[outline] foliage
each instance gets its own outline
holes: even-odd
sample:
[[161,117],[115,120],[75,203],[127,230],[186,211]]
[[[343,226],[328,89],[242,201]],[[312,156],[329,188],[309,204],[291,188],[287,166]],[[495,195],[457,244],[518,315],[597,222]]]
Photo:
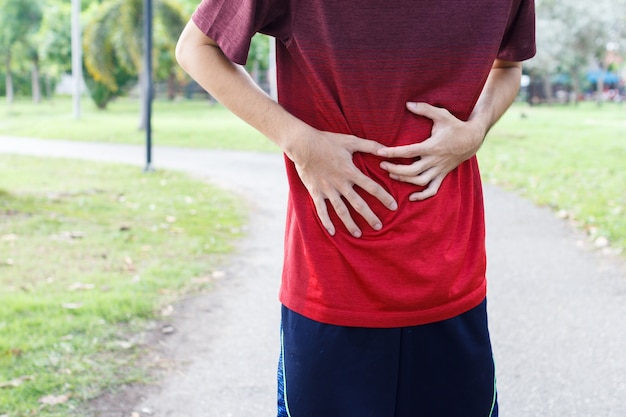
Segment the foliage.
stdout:
[[210,288],[212,275],[222,256],[230,251],[233,240],[238,237],[243,216],[238,202],[210,186],[178,173],[163,171],[144,174],[139,168],[59,159],[0,156],[0,336],[0,415],[19,416],[69,416],[76,410],[85,411],[85,402],[99,394],[104,389],[147,378],[135,361],[144,349],[141,333],[172,308],[165,308],[180,296]]
[[[116,76],[116,71],[131,75],[139,76],[142,68],[143,46],[143,0],[113,0],[93,7],[89,13],[83,39],[85,67],[88,73],[101,88],[107,88],[113,96],[121,89]],[[180,72],[174,58],[175,45],[181,30],[186,22],[186,17],[179,4],[171,0],[156,0],[154,4],[154,59],[157,78],[166,79],[174,73]]]
[[594,67],[606,70],[608,50],[616,49],[621,56],[626,56],[626,1],[597,0],[592,3],[580,1],[546,0],[537,0],[537,56],[524,65],[530,72],[549,80],[547,76],[559,73],[567,73],[572,81],[574,90],[580,91],[585,72]]
[[12,74],[13,58],[16,56],[24,60],[37,60],[37,54],[33,36],[38,30],[42,17],[41,3],[33,1],[11,0],[0,0],[0,40],[0,55],[3,59],[6,80],[5,85],[8,102],[13,101],[13,85]]

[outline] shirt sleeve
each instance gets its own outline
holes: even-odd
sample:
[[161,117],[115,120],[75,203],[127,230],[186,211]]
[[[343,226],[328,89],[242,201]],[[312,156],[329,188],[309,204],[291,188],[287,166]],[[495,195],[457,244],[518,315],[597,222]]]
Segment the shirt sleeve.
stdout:
[[517,5],[517,9],[513,9],[509,21],[498,55],[499,59],[510,61],[523,61],[531,58],[536,54],[535,31],[535,7],[534,0],[520,0],[513,3]]
[[281,0],[202,0],[192,16],[192,20],[200,30],[217,43],[224,53],[231,61],[242,65],[246,63],[252,38],[257,32],[267,34],[286,42],[288,23],[287,1]]

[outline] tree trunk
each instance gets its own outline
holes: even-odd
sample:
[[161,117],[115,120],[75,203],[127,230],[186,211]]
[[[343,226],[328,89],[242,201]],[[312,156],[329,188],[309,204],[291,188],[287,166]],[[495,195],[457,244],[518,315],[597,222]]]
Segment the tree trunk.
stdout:
[[175,99],[177,91],[177,85],[176,74],[172,71],[170,73],[168,77],[167,86],[167,96],[170,101],[172,101]]
[[551,79],[549,74],[545,74],[543,77],[543,90],[545,98],[545,102],[549,104],[553,102],[552,87]]
[[39,63],[37,58],[33,58],[33,64],[31,73],[32,91],[32,96],[33,102],[38,104],[41,103],[42,99],[40,82]]
[[582,92],[581,90],[579,77],[577,68],[572,68],[570,71],[570,76],[572,81],[572,85],[574,96],[574,104],[577,105]]
[[605,79],[604,71],[602,70],[597,80],[597,88],[596,92],[597,98],[596,96],[597,105],[600,106],[603,104],[604,98],[604,77]]
[[6,75],[5,77],[6,81],[6,99],[8,104],[12,104],[14,102],[14,98],[13,81],[11,71],[11,53],[10,49],[7,53],[5,61]]

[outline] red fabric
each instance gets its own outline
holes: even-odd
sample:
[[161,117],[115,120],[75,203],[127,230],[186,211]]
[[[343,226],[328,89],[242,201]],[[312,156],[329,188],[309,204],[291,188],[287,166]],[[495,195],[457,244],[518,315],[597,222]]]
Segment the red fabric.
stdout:
[[[204,0],[194,15],[194,22],[236,62],[244,63],[251,36],[258,31],[277,36],[279,102],[296,116],[318,129],[355,135],[393,146],[418,142],[430,136],[431,121],[404,110],[406,101],[420,101],[444,107],[461,119],[468,119],[496,57],[519,62],[535,54],[533,0],[481,0],[472,2],[457,0],[423,1],[396,0],[385,2],[378,0],[307,1],[285,0]],[[335,215],[336,237],[329,236],[320,223],[311,200],[289,159],[285,159],[290,189],[285,240],[285,259],[280,299],[288,308],[317,321],[345,326],[392,327],[422,324],[454,317],[478,305],[486,296],[484,229],[482,190],[476,158],[471,158],[448,175],[435,197],[418,203],[407,200],[417,186],[391,180],[379,167],[380,158],[357,153],[353,159],[360,169],[385,187],[398,200],[399,210],[391,212],[365,193],[361,193],[382,220],[383,230],[374,232],[357,214],[353,214],[364,234],[360,239],[350,236]]]

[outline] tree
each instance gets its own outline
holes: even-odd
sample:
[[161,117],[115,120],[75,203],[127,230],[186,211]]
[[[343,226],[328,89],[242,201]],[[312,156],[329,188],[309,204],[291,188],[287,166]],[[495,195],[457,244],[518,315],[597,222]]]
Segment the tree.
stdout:
[[[140,85],[143,78],[141,73],[142,69],[143,39],[142,35],[143,21],[143,0],[112,0],[99,5],[91,11],[86,23],[83,41],[85,66],[88,74],[102,87],[106,87],[115,95],[123,86],[119,85],[119,70],[140,78]],[[174,59],[174,49],[180,33],[187,19],[179,4],[172,0],[154,0],[155,36],[154,44],[155,72],[160,79],[173,77],[179,69]],[[145,126],[144,119],[142,115],[142,127]]]
[[34,67],[33,71],[38,73],[38,55],[28,54],[32,51],[32,45],[28,42],[38,30],[42,19],[42,12],[40,2],[36,1],[10,0],[0,0],[0,38],[0,54],[4,59],[5,70],[7,102],[11,104],[14,100],[12,69],[13,59],[17,48],[21,46],[23,51],[26,51],[26,55],[30,55]]
[[[536,57],[528,63],[527,67],[546,80],[557,71],[569,73],[577,97],[581,91],[581,81],[585,72],[591,65],[604,69],[608,45],[623,43],[626,14],[626,2],[611,0],[596,0],[591,3],[579,0],[537,0],[537,40],[538,52]],[[596,87],[601,91],[603,81],[601,78]],[[601,93],[597,96],[601,100]],[[548,84],[545,89],[550,89]]]

